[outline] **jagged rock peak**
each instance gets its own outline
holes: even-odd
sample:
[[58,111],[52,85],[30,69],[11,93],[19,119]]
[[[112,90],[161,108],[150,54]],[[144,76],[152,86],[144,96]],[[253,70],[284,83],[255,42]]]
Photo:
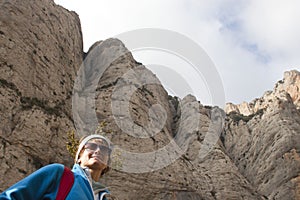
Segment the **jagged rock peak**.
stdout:
[[247,116],[254,114],[260,110],[264,109],[273,110],[281,106],[282,106],[282,102],[288,102],[295,106],[299,109],[300,107],[300,72],[296,70],[292,70],[284,73],[284,77],[283,80],[278,81],[275,86],[273,91],[269,91],[265,92],[261,98],[254,99],[251,103],[244,102],[236,105],[232,103],[227,103],[225,107],[225,112],[228,114],[233,112]]
[[286,91],[290,96],[294,104],[299,108],[300,106],[300,72],[296,70],[292,70],[284,73],[284,77],[283,80],[278,82],[275,87],[275,92],[277,92]]
[[257,189],[259,193],[267,197],[267,199],[299,199],[300,189],[299,177],[300,165],[299,153],[300,147],[300,123],[299,100],[299,72],[294,70],[284,73],[284,79],[276,84],[273,91],[266,92],[262,97],[251,102],[238,105],[229,104],[226,110],[228,114],[224,132],[221,138],[227,153],[234,162],[243,176]]
[[93,49],[94,51],[94,48],[100,45],[105,45],[107,47],[118,46],[126,48],[125,47],[125,46],[123,42],[116,38],[109,38],[105,40],[103,41],[104,40],[100,40],[96,42],[89,48],[88,53],[92,51]]
[[[11,0],[2,2],[0,16],[0,129],[0,159],[1,165],[0,192],[37,169],[50,163],[58,162],[71,166],[73,162],[66,149],[67,132],[74,129],[74,120],[84,131],[89,132],[94,122],[103,121],[107,122],[107,136],[120,151],[115,160],[117,166],[101,179],[105,185],[109,186],[113,196],[123,200],[130,199],[160,200],[177,199],[205,199],[209,200],[234,199],[280,199],[284,200],[299,199],[300,189],[300,161],[299,157],[300,147],[300,112],[296,109],[295,102],[299,102],[299,72],[287,73],[284,79],[277,84],[273,92],[266,92],[263,97],[245,105],[244,111],[238,111],[251,113],[263,108],[261,115],[247,116],[236,115],[234,119],[223,119],[223,112],[214,107],[204,106],[194,97],[190,95],[182,99],[169,96],[155,76],[142,65],[134,60],[131,54],[119,40],[113,39],[98,42],[93,45],[83,61],[82,40],[79,17],[54,4],[53,0]],[[77,101],[77,106],[71,106],[71,95],[73,103]]]

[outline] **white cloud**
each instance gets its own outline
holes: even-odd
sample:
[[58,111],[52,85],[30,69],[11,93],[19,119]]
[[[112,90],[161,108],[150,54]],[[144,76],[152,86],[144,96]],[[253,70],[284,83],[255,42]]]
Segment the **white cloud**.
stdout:
[[83,32],[85,51],[96,41],[106,39],[127,31],[143,28],[159,28],[172,30],[185,35],[199,44],[214,61],[223,81],[227,101],[238,103],[251,100],[262,95],[264,91],[272,89],[276,81],[283,77],[283,72],[295,68],[299,70],[300,60],[298,53],[300,49],[300,43],[298,39],[300,32],[299,11],[300,2],[296,0],[254,0],[250,1],[242,0],[163,0],[130,0],[126,1],[118,0],[105,1],[93,0],[56,0],[55,2],[60,4],[71,10],[75,10],[80,16]]
[[277,0],[273,1],[269,0],[261,1],[255,0],[257,1],[252,1],[241,16],[241,18],[243,21],[243,27],[247,38],[250,38],[259,44],[260,48],[274,54],[279,53],[292,53],[291,50],[299,48],[299,43],[296,42],[299,37],[300,29],[300,24],[299,20],[300,15],[299,10],[300,2],[295,0],[279,1]]
[[258,75],[262,75],[262,86],[258,87],[257,91],[262,88],[267,90],[266,86],[270,89],[272,89],[274,83],[278,80],[282,78],[284,71],[297,68],[299,69],[300,60],[298,54],[300,51],[300,44],[299,40],[300,30],[300,21],[299,23],[300,14],[298,10],[300,2],[295,0],[282,1],[276,0],[252,0],[243,5],[242,9],[234,19],[239,23],[240,26],[238,31],[231,35],[239,37],[241,45],[253,55],[256,62],[256,70],[252,70],[255,72],[254,77]]

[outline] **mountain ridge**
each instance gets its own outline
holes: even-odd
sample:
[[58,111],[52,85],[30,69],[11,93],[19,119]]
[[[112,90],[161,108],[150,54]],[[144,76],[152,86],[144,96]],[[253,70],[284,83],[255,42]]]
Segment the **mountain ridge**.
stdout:
[[[95,118],[88,111],[95,111],[96,120],[108,123],[106,135],[121,152],[130,152],[126,156],[116,157],[119,166],[112,169],[101,181],[108,185],[115,199],[204,199],[300,199],[300,193],[300,146],[299,142],[300,124],[299,98],[300,76],[297,70],[285,72],[283,80],[278,82],[272,91],[266,92],[263,96],[243,105],[228,104],[224,111],[218,107],[202,105],[195,97],[189,95],[182,99],[169,96],[161,84],[145,84],[148,76],[153,83],[161,83],[152,72],[134,59],[121,41],[113,39],[96,42],[85,55],[83,47],[80,19],[76,14],[56,5],[52,0],[30,1],[1,1],[0,52],[0,120],[0,153],[1,167],[0,192],[42,166],[56,162],[71,166],[73,161],[66,149],[67,131],[76,130],[81,133],[94,131]],[[98,66],[108,67],[101,71],[94,71]],[[95,98],[94,104],[89,100],[92,93]],[[76,80],[80,71],[83,79]]]

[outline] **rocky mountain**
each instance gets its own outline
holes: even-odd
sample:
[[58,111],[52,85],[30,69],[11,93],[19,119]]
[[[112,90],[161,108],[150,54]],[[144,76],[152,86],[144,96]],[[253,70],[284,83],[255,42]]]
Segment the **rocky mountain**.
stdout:
[[0,152],[0,192],[45,164],[57,162],[72,167],[72,158],[66,149],[67,132],[75,129],[78,137],[95,131],[99,122],[106,122],[105,133],[114,144],[114,160],[111,171],[102,178],[103,183],[107,184],[116,199],[252,199],[300,199],[300,142],[300,92],[300,73],[294,70],[284,74],[284,79],[277,83],[273,91],[266,92],[264,96],[251,102],[239,105],[227,104],[224,112],[221,108],[202,105],[195,97],[189,95],[182,99],[169,96],[156,76],[144,66],[136,61],[120,40],[112,39],[96,42],[85,56],[82,46],[82,37],[79,16],[59,6],[51,0],[31,1],[1,0],[0,25]]
[[266,92],[261,98],[256,99],[250,103],[245,103],[238,105],[227,104],[225,109],[228,113],[227,121],[222,137],[224,146],[228,154],[240,171],[257,189],[260,194],[264,194],[270,199],[299,199],[299,172],[300,162],[299,158],[300,140],[300,116],[299,103],[300,73],[294,69],[293,71],[285,72],[284,79],[278,82],[275,86],[274,90]]
[[53,1],[47,0],[36,1],[0,0],[0,7],[0,106],[0,143],[1,175],[0,186],[2,190],[40,167],[52,162],[62,162],[70,165],[72,160],[65,148],[66,137],[65,133],[74,127],[72,118],[71,105],[72,90],[78,67],[82,63],[83,51],[83,46],[80,21],[76,14],[56,5]]

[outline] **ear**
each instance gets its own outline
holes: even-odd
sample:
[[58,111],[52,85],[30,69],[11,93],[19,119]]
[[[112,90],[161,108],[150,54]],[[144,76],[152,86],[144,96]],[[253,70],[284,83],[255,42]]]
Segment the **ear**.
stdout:
[[81,159],[83,151],[82,149],[78,156],[77,162],[75,163],[80,164],[81,163]]

